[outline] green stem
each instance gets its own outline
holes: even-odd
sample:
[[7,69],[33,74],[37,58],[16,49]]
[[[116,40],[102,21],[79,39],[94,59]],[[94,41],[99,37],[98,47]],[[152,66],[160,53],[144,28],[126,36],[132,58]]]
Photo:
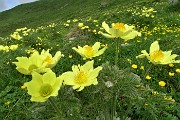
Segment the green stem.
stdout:
[[111,120],[115,120],[114,119],[116,115],[116,103],[117,95],[116,93],[114,97],[113,95],[112,103],[111,116]]
[[13,106],[9,111],[3,120],[8,120],[6,119],[10,116],[9,115],[12,111],[14,107],[18,104],[25,94],[27,92],[24,92],[24,93]]
[[49,101],[52,106],[56,111],[59,115],[61,112],[59,108],[57,106],[55,102],[51,96],[49,99]]
[[120,50],[119,45],[119,39],[115,39],[116,43],[116,50],[115,63],[116,67],[118,64],[118,55]]
[[150,70],[152,66],[152,64],[150,64],[147,69],[143,79],[144,81],[147,75],[148,75]]

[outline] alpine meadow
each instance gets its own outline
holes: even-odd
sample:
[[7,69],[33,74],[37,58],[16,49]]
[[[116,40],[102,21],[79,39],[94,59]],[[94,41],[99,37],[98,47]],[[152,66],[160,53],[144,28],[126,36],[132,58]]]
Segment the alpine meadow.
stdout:
[[180,0],[40,0],[38,1],[19,5],[9,10],[0,12],[0,107],[0,120],[179,120],[180,118],[180,18]]

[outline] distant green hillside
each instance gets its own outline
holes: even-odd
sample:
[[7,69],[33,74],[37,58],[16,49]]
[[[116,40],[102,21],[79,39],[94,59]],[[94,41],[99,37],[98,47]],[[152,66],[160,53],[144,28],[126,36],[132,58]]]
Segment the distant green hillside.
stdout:
[[82,17],[93,16],[93,15],[97,16],[105,9],[110,9],[109,7],[105,7],[106,5],[110,5],[111,3],[111,7],[115,7],[119,3],[123,5],[128,1],[126,0],[113,0],[109,1],[99,0],[41,0],[36,2],[20,5],[10,10],[0,13],[0,36],[8,35],[9,34],[19,27],[26,27],[24,26],[30,27],[34,27],[43,25],[47,24],[51,22],[67,19],[69,18],[81,16],[82,19]]
[[[148,0],[150,1],[144,0],[140,0],[142,1],[136,0],[41,0],[36,2],[20,5],[10,10],[5,11],[1,13],[0,14],[0,36],[3,36],[8,35],[12,32],[17,28],[28,26],[26,27],[35,27],[48,24],[50,22],[66,20],[75,17],[81,17],[81,18],[89,16],[97,17],[97,19],[100,18],[104,10],[105,11],[114,9],[115,10],[124,8],[127,9],[131,7],[137,2],[141,3],[147,6],[147,2],[151,2],[152,4],[157,1],[159,0]],[[111,13],[111,18],[114,17],[115,13]]]

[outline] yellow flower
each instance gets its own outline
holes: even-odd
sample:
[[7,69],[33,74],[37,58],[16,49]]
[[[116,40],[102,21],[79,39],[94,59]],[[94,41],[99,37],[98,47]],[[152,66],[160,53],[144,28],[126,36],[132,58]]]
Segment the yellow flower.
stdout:
[[18,45],[12,45],[11,44],[10,49],[14,51],[15,50],[18,48]]
[[155,95],[160,94],[156,91],[152,91],[152,94]]
[[9,46],[4,46],[3,49],[3,51],[8,52],[9,52]]
[[176,72],[179,73],[180,73],[180,69],[176,69]]
[[72,55],[69,55],[69,58],[72,58]]
[[78,48],[74,47],[72,49],[76,51],[78,53],[83,57],[85,58],[89,58],[92,59],[92,57],[95,57],[100,55],[104,53],[104,52],[107,48],[107,46],[106,46],[100,50],[99,50],[101,42],[100,44],[100,42],[96,42],[92,47],[87,45],[86,45],[83,47],[78,46]]
[[50,71],[48,71],[48,72],[42,75],[36,72],[33,72],[32,75],[32,80],[29,82],[24,83],[24,86],[26,86],[28,91],[28,94],[31,95],[31,99],[29,100],[37,102],[42,102],[46,101],[49,97],[53,96],[57,96],[58,94],[58,92],[62,84],[63,79],[62,79],[61,75],[60,77],[56,77],[56,74],[54,72]]
[[52,56],[49,52],[49,48],[47,51],[43,50],[42,49],[41,56],[43,60],[43,65],[45,62],[46,66],[46,67],[51,68],[53,68],[57,63],[62,56],[61,52],[59,51],[58,50],[53,58]]
[[160,81],[159,84],[162,88],[163,87],[167,84],[163,81]]
[[98,32],[96,30],[92,30],[93,34],[94,33]]
[[10,35],[13,39],[19,40],[23,38],[19,35],[19,33],[18,32],[14,32],[14,33]]
[[70,23],[71,21],[72,20],[67,20],[67,23]]
[[132,65],[131,67],[135,69],[137,69],[137,65],[133,64]]
[[127,61],[131,63],[132,60],[131,59],[127,59]]
[[94,23],[98,22],[98,20],[93,20]]
[[135,30],[134,31],[134,26],[128,26],[127,24],[119,23],[112,23],[112,28],[109,28],[108,24],[105,23],[105,20],[102,24],[102,26],[105,30],[107,33],[105,33],[101,32],[102,35],[108,38],[121,38],[125,40],[126,41],[130,39],[132,39],[136,37],[137,36],[141,36],[141,33]]
[[102,67],[100,66],[94,69],[93,67],[94,61],[90,61],[86,62],[83,66],[78,65],[77,67],[77,65],[73,65],[72,67],[72,71],[69,71],[62,74],[62,76],[64,80],[64,84],[67,85],[72,85],[73,87],[73,89],[78,89],[78,91],[80,91],[84,89],[84,87],[89,86],[93,84],[93,85],[97,85],[98,84],[97,77],[99,73],[100,70],[102,70]]
[[21,85],[21,89],[23,89],[27,87],[23,85],[22,87]]
[[174,67],[174,64],[170,63],[169,65],[170,67]]
[[78,23],[78,27],[82,28],[84,25],[83,23]]
[[12,102],[8,101],[4,103],[6,104],[7,105],[8,105]]
[[0,50],[1,52],[4,48],[4,46],[2,45],[0,45]]
[[77,19],[73,19],[73,22],[77,22],[79,20]]
[[150,80],[152,78],[148,75],[147,74],[146,79]]
[[169,72],[169,76],[174,76],[175,73],[171,72]]
[[68,24],[64,24],[64,26],[68,27],[70,25]]
[[156,41],[152,43],[150,47],[149,54],[148,54],[146,50],[142,50],[141,52],[142,54],[135,57],[138,58],[142,58],[147,57],[148,60],[154,64],[165,64],[176,63],[180,63],[180,60],[175,60],[175,58],[179,55],[173,54],[171,56],[171,52],[173,51],[164,51],[160,50],[160,48],[158,42],[159,41]]
[[144,66],[141,66],[140,69],[143,70],[144,70]]
[[44,59],[42,59],[42,58],[36,50],[29,58],[25,57],[19,57],[15,58],[19,61],[17,62],[12,62],[16,65],[16,69],[21,73],[25,75],[29,75],[33,72],[31,71],[35,71],[39,73],[42,73],[47,71],[51,69],[50,68],[46,68],[47,63],[44,64]]
[[164,100],[171,101],[171,102],[175,102],[175,100],[170,96],[164,96]]

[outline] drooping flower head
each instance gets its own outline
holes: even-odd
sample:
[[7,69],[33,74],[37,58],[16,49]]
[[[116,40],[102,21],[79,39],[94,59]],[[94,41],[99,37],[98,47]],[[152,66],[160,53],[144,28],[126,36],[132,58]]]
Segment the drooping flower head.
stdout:
[[53,58],[52,56],[49,52],[49,48],[47,51],[43,50],[42,49],[41,56],[44,61],[43,60],[43,65],[45,62],[46,66],[46,67],[51,68],[53,68],[57,63],[62,56],[61,52],[59,51],[58,50]]
[[57,96],[58,94],[58,92],[62,84],[63,79],[62,79],[61,75],[60,77],[56,77],[56,74],[54,72],[50,71],[48,71],[48,72],[42,75],[36,72],[33,72],[32,75],[32,80],[29,82],[24,83],[24,86],[26,86],[28,91],[28,94],[31,95],[31,99],[29,100],[37,102],[42,102],[46,101],[49,97],[53,96]]
[[64,84],[67,85],[72,85],[73,87],[73,89],[78,89],[78,91],[80,91],[84,89],[84,87],[89,86],[93,84],[93,85],[97,85],[98,84],[97,77],[99,73],[100,70],[102,70],[102,67],[100,66],[94,69],[93,67],[94,61],[90,61],[86,62],[83,66],[78,65],[77,67],[77,65],[73,65],[72,67],[72,71],[69,71],[62,74],[64,80]]
[[43,64],[43,60],[44,61],[40,55],[39,55],[38,51],[35,51],[29,58],[27,57],[19,57],[15,58],[19,61],[17,62],[12,62],[16,65],[16,69],[21,73],[25,75],[29,75],[34,71],[39,72],[37,73],[42,73],[47,71],[51,69],[50,68],[46,68],[46,64]]
[[142,50],[140,55],[136,56],[136,58],[142,58],[147,57],[148,60],[154,64],[165,64],[176,63],[180,63],[180,60],[175,60],[175,58],[179,55],[173,54],[171,56],[171,52],[173,51],[164,51],[160,50],[160,48],[158,42],[159,41],[156,41],[152,43],[150,47],[149,54],[148,54],[146,50]]
[[104,28],[107,33],[105,33],[101,32],[102,35],[108,38],[121,38],[125,40],[126,41],[130,39],[132,39],[136,37],[137,36],[141,36],[141,33],[135,30],[134,31],[134,26],[128,26],[127,24],[121,23],[112,23],[112,28],[110,28],[108,24],[106,24],[105,20],[102,24],[103,29]]
[[106,46],[103,48],[99,50],[100,46],[100,42],[96,42],[93,46],[86,45],[83,47],[78,46],[78,48],[74,47],[72,49],[76,51],[78,53],[83,57],[85,58],[89,58],[92,59],[92,58],[100,55],[104,53],[104,52],[107,48],[107,46]]

